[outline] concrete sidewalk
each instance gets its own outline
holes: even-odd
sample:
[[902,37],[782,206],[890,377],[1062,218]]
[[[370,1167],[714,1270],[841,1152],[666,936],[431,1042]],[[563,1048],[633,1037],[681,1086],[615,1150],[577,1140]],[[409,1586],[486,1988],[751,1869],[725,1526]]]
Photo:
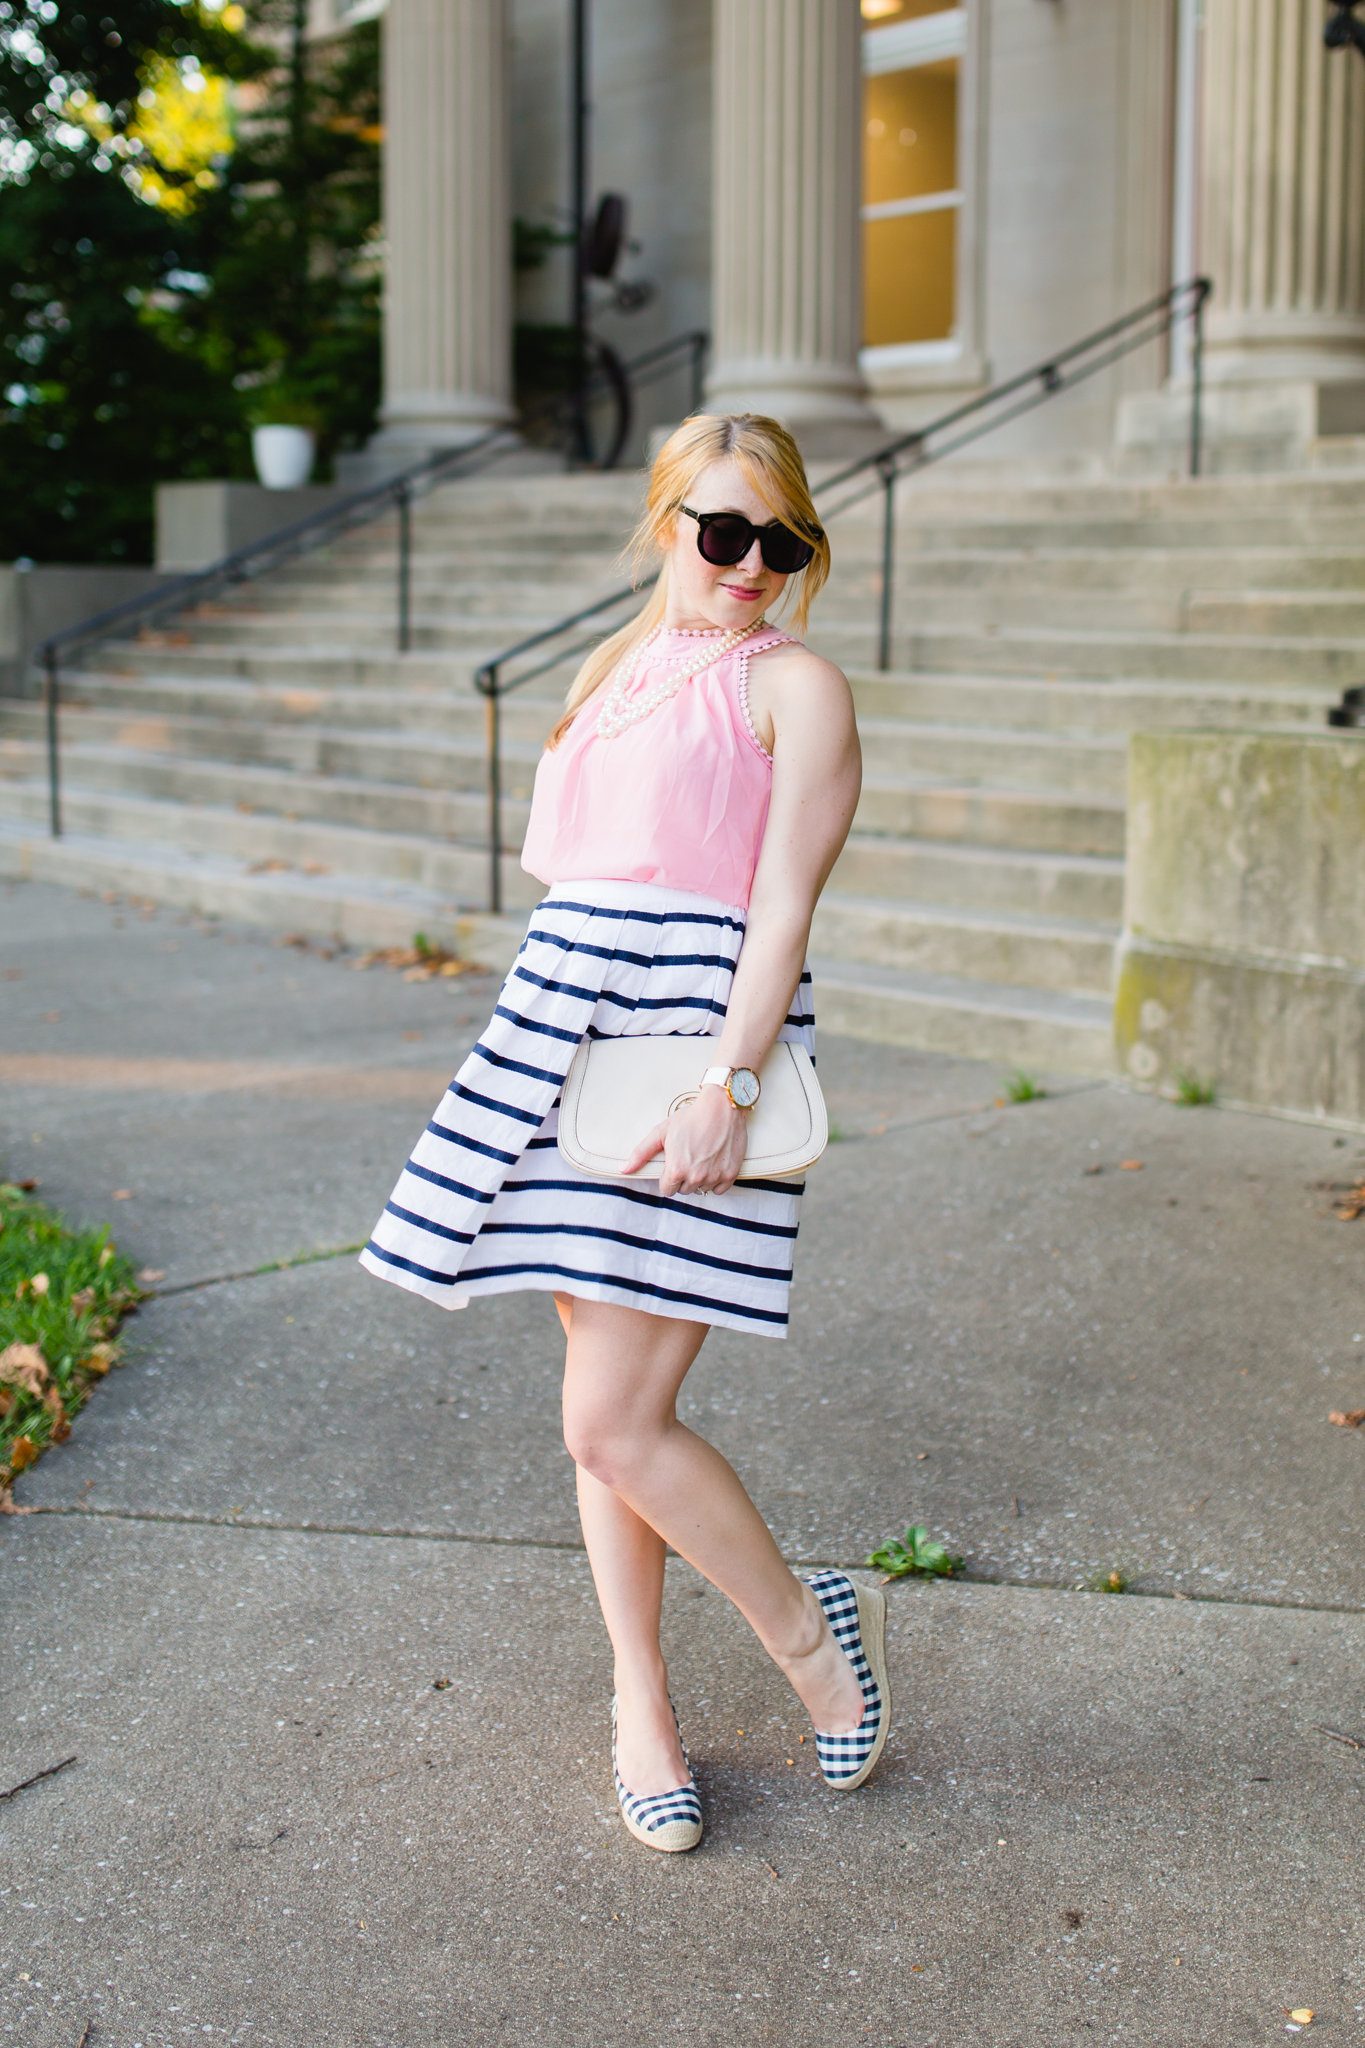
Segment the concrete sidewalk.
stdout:
[[[1365,1755],[1321,1730],[1365,1740],[1365,1575],[1359,1540],[1365,1434],[1330,1426],[1328,1410],[1365,1405],[1365,1227],[1333,1219],[1329,1185],[1359,1177],[1365,1154],[1328,1132],[1060,1081],[1045,1101],[998,1110],[996,1070],[823,1038],[820,1067],[841,1137],[810,1181],[789,1343],[714,1336],[688,1383],[688,1414],[738,1465],[793,1561],[858,1563],[874,1543],[920,1519],[968,1556],[970,1584],[890,1588],[898,1720],[882,1771],[862,1795],[842,1799],[823,1788],[795,1704],[724,1600],[673,1564],[666,1621],[675,1692],[708,1812],[707,1842],[691,1859],[651,1858],[618,1824],[606,1756],[609,1668],[557,1428],[558,1328],[547,1300],[513,1295],[451,1317],[364,1276],[341,1248],[361,1239],[494,992],[485,978],[416,984],[237,932],[27,885],[0,895],[0,1166],[76,1217],[112,1220],[122,1245],[167,1277],[127,1331],[129,1360],[18,1491],[46,1514],[0,1523],[0,1790],[74,1752],[76,1765],[0,1806],[0,2042],[86,2048],[157,2048],[207,2034],[275,2048],[792,2043],[802,2048],[1029,2048],[1110,2038],[1149,2048],[1237,2048],[1281,2037],[1300,2006],[1329,2041],[1365,2043]],[[1072,1589],[1118,1567],[1140,1590],[1118,1599]]]

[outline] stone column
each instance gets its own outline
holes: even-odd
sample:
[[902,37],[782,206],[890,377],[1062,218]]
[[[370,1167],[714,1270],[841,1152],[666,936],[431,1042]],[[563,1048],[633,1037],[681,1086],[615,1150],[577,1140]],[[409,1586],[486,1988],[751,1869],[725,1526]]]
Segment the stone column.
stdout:
[[861,326],[861,18],[858,0],[715,0],[713,185],[713,355],[706,400],[713,411],[766,411],[790,425],[809,455],[858,449],[881,430],[866,398],[858,361]]
[[383,324],[384,370],[383,430],[371,447],[383,455],[416,454],[468,440],[511,416],[511,243],[506,0],[390,0],[383,23],[384,115],[383,205],[387,261]]
[[[1204,0],[1199,109],[1197,265],[1216,287],[1206,315],[1205,447],[1208,466],[1216,470],[1302,466],[1313,442],[1324,435],[1365,432],[1365,65],[1353,50],[1327,51],[1321,38],[1327,12],[1320,0]],[[1126,468],[1180,470],[1184,465],[1190,400],[1187,349],[1175,350],[1176,374],[1163,392],[1132,395],[1119,405],[1119,462]]]
[[1256,380],[1293,378],[1335,381],[1365,377],[1365,65],[1353,50],[1330,52],[1323,45],[1323,0],[1205,0],[1201,186],[1202,266],[1216,282],[1208,317],[1209,375]]

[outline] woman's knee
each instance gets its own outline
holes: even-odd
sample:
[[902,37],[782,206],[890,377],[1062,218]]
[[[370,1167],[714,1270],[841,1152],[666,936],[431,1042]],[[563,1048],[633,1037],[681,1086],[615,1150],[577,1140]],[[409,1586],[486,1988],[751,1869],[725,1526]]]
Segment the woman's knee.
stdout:
[[656,1430],[596,1401],[565,1399],[563,1422],[565,1445],[577,1465],[613,1491],[626,1487],[646,1462]]

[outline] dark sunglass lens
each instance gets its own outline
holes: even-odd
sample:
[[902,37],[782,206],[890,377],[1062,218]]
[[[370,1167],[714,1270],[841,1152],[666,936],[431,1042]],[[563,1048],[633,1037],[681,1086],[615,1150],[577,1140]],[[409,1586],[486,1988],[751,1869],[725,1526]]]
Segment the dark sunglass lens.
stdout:
[[741,561],[752,545],[755,531],[750,523],[740,515],[719,515],[702,525],[699,532],[699,549],[705,559],[717,566],[729,566]]
[[774,573],[792,574],[804,569],[812,559],[814,550],[810,543],[784,526],[776,525],[762,532],[762,549],[765,562]]

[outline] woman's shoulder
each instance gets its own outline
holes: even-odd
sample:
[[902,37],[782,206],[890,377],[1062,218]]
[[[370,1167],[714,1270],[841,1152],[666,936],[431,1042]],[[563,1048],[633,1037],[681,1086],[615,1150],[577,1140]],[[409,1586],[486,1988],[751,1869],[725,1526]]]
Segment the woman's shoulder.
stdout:
[[751,678],[756,681],[760,676],[765,687],[782,694],[787,685],[798,685],[808,691],[812,685],[836,692],[848,693],[849,685],[843,671],[834,663],[813,650],[803,640],[785,635],[754,652],[751,658]]

